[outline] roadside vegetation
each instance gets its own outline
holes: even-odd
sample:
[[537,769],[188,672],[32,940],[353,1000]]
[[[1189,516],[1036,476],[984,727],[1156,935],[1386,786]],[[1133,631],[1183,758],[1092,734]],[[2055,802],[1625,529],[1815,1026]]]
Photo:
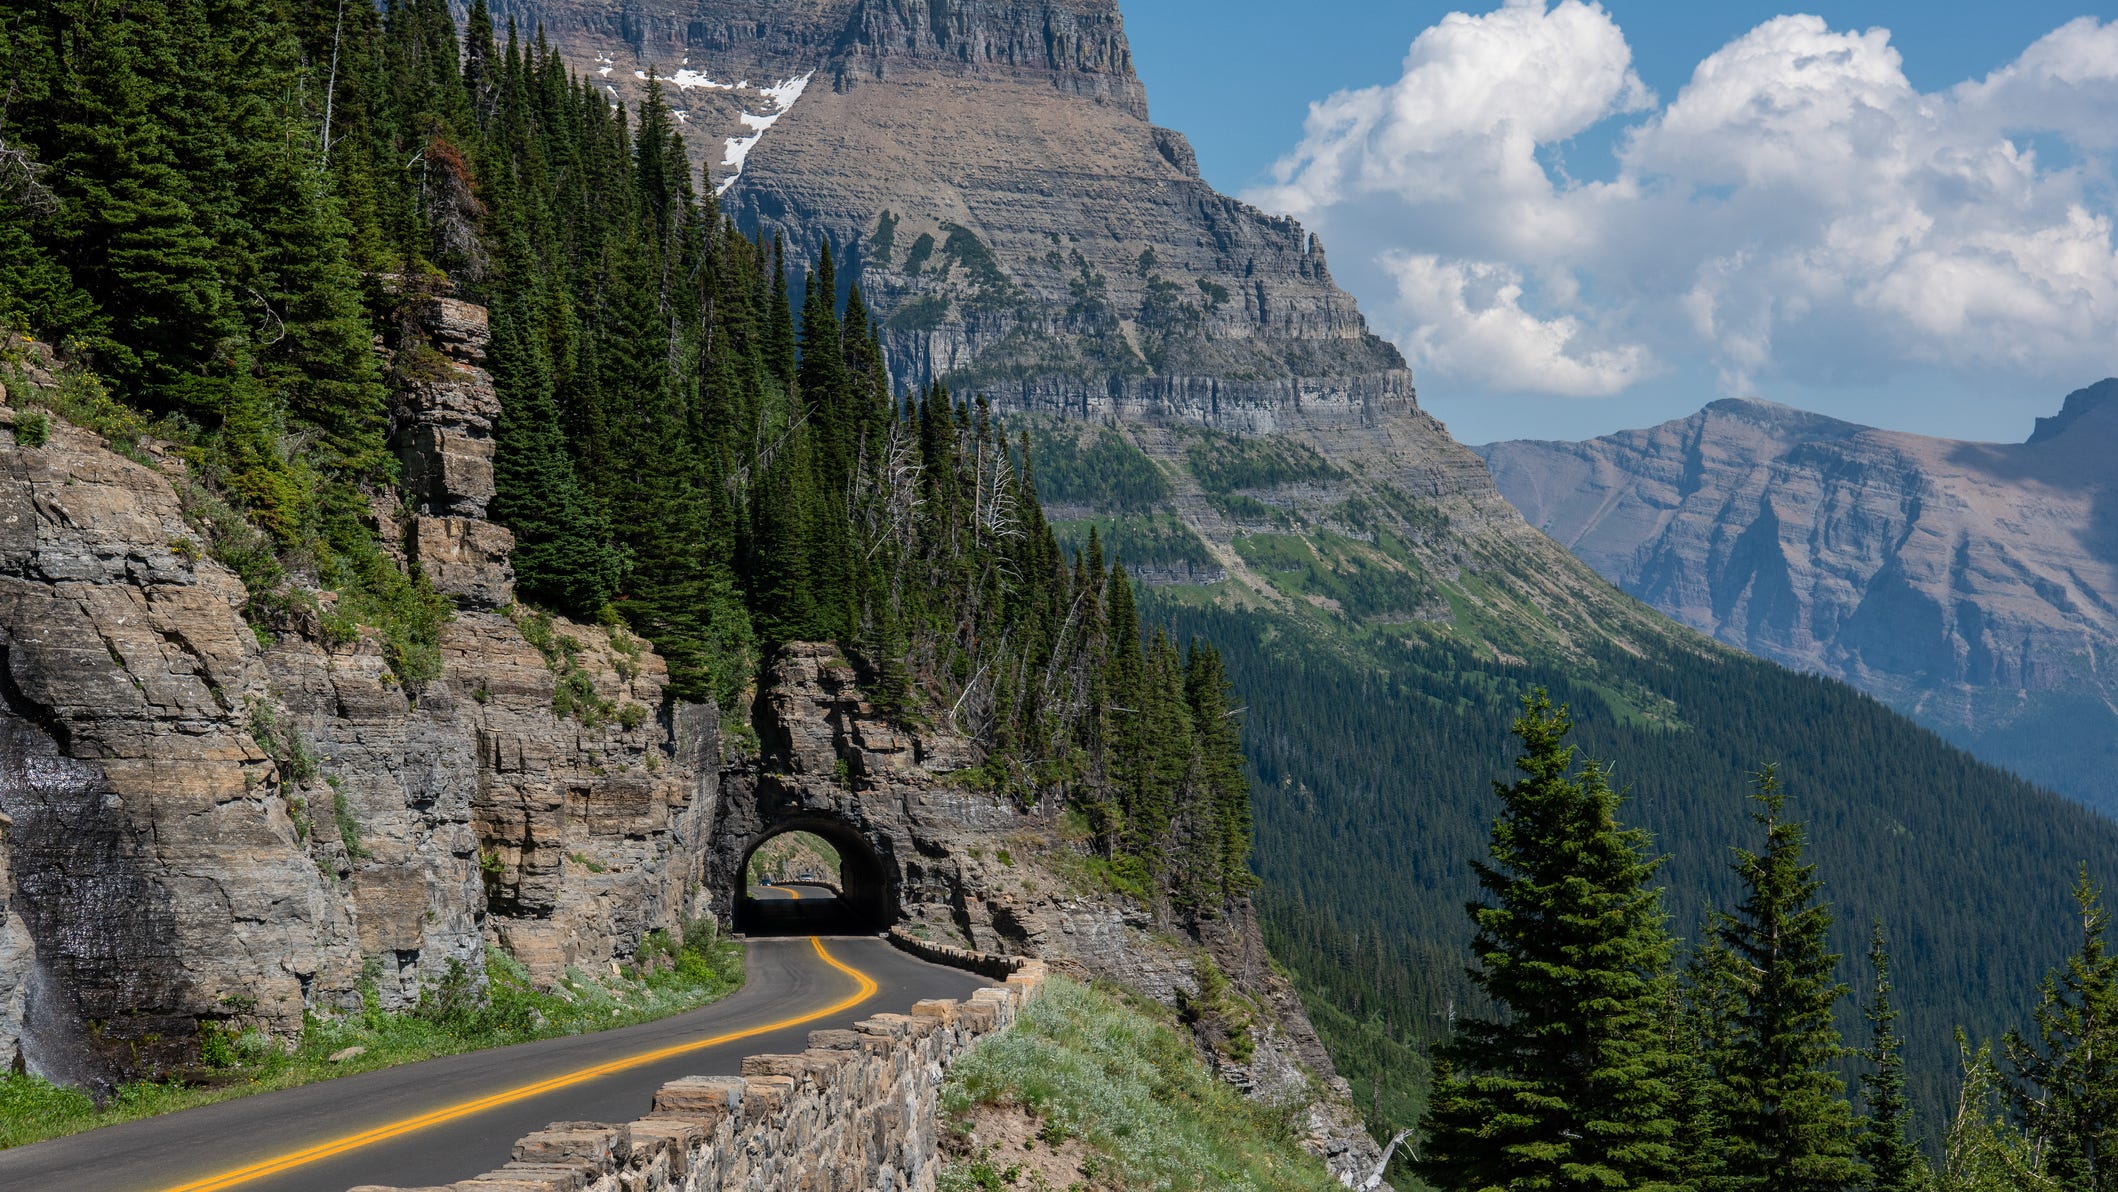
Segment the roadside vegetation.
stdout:
[[581,1034],[641,1023],[711,1004],[740,987],[744,979],[743,950],[735,941],[721,939],[708,923],[692,931],[681,945],[662,932],[650,936],[631,970],[603,977],[572,968],[551,991],[532,988],[525,968],[496,948],[487,951],[488,986],[481,991],[461,966],[423,993],[417,1006],[397,1012],[383,1010],[374,975],[362,982],[363,1008],[340,1018],[309,1017],[299,1040],[284,1040],[243,1024],[242,1006],[232,1006],[228,1024],[207,1026],[201,1040],[202,1068],[181,1079],[125,1084],[100,1103],[91,1094],[25,1074],[0,1075],[0,1149],[196,1106],[426,1059],[547,1038]]
[[824,839],[812,833],[796,831],[769,839],[757,848],[750,860],[749,884],[758,885],[776,881],[803,880],[821,881],[836,887],[841,885],[841,858],[837,849]]
[[1320,1160],[1300,1148],[1294,1117],[1298,1107],[1251,1100],[1212,1075],[1167,1010],[1134,996],[1053,977],[1011,1030],[981,1043],[955,1064],[944,1087],[940,1116],[951,1161],[938,1178],[940,1192],[1025,1192],[1149,1188],[1179,1192],[1252,1189],[1264,1192],[1340,1189]]

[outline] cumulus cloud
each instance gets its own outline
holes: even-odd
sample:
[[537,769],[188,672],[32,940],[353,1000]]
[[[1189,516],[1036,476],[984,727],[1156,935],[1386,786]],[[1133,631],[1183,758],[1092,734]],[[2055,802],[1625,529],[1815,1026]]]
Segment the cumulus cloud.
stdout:
[[[1323,234],[1340,262],[1363,261],[1391,292],[1374,316],[1425,369],[1495,390],[1593,397],[1619,392],[1677,363],[1705,362],[1738,392],[1769,376],[1807,382],[1883,378],[1907,368],[2002,369],[2067,379],[2111,365],[2118,317],[2118,261],[2110,175],[2100,155],[2118,148],[2118,24],[2083,18],[2058,28],[1992,75],[1928,95],[1911,86],[1887,30],[1837,31],[1815,16],[1778,16],[1720,48],[1665,103],[1638,80],[1622,30],[1597,3],[1512,0],[1485,15],[1451,14],[1415,39],[1396,83],[1337,94],[1313,106],[1302,142],[1248,199],[1302,218]],[[1615,133],[1615,156],[1598,181],[1576,181],[1555,164],[1571,140],[1600,125]]]

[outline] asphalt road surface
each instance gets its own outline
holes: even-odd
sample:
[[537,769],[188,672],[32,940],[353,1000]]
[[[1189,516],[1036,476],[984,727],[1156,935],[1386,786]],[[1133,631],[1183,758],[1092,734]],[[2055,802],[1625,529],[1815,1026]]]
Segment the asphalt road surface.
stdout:
[[[970,974],[916,960],[879,939],[800,937],[750,940],[745,987],[714,1005],[664,1020],[592,1035],[554,1039],[406,1065],[126,1123],[0,1153],[0,1190],[7,1192],[218,1192],[343,1192],[356,1185],[434,1186],[476,1176],[507,1162],[515,1139],[557,1121],[626,1121],[645,1115],[659,1085],[686,1075],[732,1075],[745,1054],[800,1051],[811,1030],[841,1027],[883,1011],[902,1012],[922,998],[964,998],[984,982]],[[759,889],[757,897],[802,896]]]

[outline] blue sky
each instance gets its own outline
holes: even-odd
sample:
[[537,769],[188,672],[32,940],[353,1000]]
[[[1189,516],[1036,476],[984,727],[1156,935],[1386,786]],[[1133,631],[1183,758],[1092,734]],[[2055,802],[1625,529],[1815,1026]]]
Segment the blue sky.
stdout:
[[[1414,360],[1424,401],[1460,438],[1579,437],[1682,415],[1719,396],[1760,396],[1879,425],[1968,438],[2018,439],[2069,390],[2118,371],[2118,256],[2108,161],[2118,120],[2118,14],[2077,3],[1829,3],[1806,6],[1557,0],[1463,5],[1347,0],[1294,11],[1281,0],[1140,0],[1127,6],[1128,30],[1157,122],[1186,131],[1217,188],[1301,217],[1324,236],[1337,277]],[[1692,89],[1695,70],[1711,59],[1713,85]],[[1309,125],[1312,103],[1337,96],[1324,120]]]

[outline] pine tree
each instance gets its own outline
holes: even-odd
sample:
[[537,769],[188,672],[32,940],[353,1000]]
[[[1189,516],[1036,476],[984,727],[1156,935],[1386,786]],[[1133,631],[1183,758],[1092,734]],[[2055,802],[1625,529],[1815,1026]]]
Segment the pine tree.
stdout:
[[1817,900],[1822,884],[1802,858],[1807,836],[1802,824],[1784,817],[1785,798],[1774,766],[1756,775],[1754,820],[1766,831],[1763,853],[1738,849],[1735,867],[1748,892],[1736,914],[1719,916],[1716,934],[1735,959],[1742,1004],[1720,1077],[1727,1090],[1727,1169],[1734,1188],[1766,1192],[1834,1192],[1854,1186],[1862,1174],[1854,1151],[1853,1116],[1835,1065],[1845,1054],[1833,1017],[1833,1006],[1846,989],[1833,978],[1838,956],[1828,951],[1829,908]]
[[1196,814],[1210,818],[1215,828],[1211,836],[1217,854],[1205,860],[1211,865],[1217,893],[1224,898],[1237,896],[1254,884],[1247,867],[1251,844],[1252,820],[1249,783],[1241,750],[1241,736],[1236,717],[1241,710],[1230,705],[1231,688],[1220,652],[1209,642],[1196,639],[1191,644],[1185,666],[1185,685],[1197,741],[1198,761],[1194,777]]
[[1540,691],[1527,698],[1513,729],[1526,751],[1516,764],[1525,776],[1494,789],[1503,806],[1491,834],[1491,861],[1473,865],[1487,900],[1469,908],[1477,930],[1471,979],[1491,1000],[1498,1016],[1465,1018],[1439,1053],[1420,1174],[1443,1188],[1541,1190],[1667,1188],[1675,1166],[1673,1061],[1664,1029],[1673,945],[1665,927],[1645,832],[1618,826],[1619,797],[1593,763],[1572,774],[1575,750],[1564,742],[1571,720]]
[[2004,1049],[2013,1072],[2012,1097],[2028,1135],[2043,1156],[2049,1176],[2069,1192],[2107,1192],[2118,1187],[2118,955],[2108,950],[2104,941],[2110,918],[2101,901],[2102,892],[2083,868],[2073,889],[2080,918],[2081,942],[2078,951],[2044,981],[2034,1019],[2035,1039],[2011,1030]]
[[1871,1192],[1916,1192],[1927,1187],[1930,1177],[1911,1133],[1911,1108],[1907,1093],[1901,1041],[1894,1025],[1899,1014],[1892,1000],[1894,989],[1882,925],[1879,921],[1874,925],[1870,953],[1875,983],[1866,1016],[1871,1028],[1871,1043],[1864,1057],[1872,1070],[1863,1073],[1861,1083],[1865,1112],[1858,1141],[1859,1157],[1869,1172],[1865,1186]]
[[557,608],[575,617],[592,618],[617,594],[620,563],[608,545],[609,531],[579,484],[567,451],[553,394],[549,359],[538,340],[524,299],[509,295],[498,299],[490,314],[489,366],[502,404],[496,433],[494,518],[517,536],[512,558],[522,599]]

